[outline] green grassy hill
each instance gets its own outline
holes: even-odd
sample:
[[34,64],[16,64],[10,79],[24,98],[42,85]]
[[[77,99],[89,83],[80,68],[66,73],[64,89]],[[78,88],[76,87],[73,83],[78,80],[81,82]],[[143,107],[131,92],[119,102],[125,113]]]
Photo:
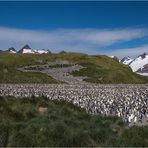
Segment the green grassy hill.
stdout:
[[17,70],[17,68],[18,68],[29,65],[40,64],[39,61],[40,60],[42,59],[44,63],[46,61],[47,57],[46,55],[40,55],[42,56],[28,54],[22,55],[24,54],[15,54],[1,53],[0,56],[0,83],[61,83],[51,77],[46,75],[47,74],[37,73],[25,73]]
[[141,76],[134,73],[132,71],[128,66],[121,64],[115,60],[106,56],[101,55],[95,56],[89,56],[84,54],[76,53],[51,54],[33,55],[35,54],[16,54],[0,53],[0,83],[61,83],[51,77],[47,76],[46,74],[36,73],[24,73],[17,70],[17,68],[18,68],[29,65],[39,64],[43,64],[48,62],[49,61],[62,60],[66,60],[77,63],[86,67],[86,68],[82,69],[79,71],[72,72],[72,75],[77,76],[86,76],[88,77],[85,81],[96,83],[146,83],[148,82],[148,78],[146,77]]
[[85,110],[83,110],[73,105],[73,104],[62,101],[50,101],[46,97],[34,98],[36,97],[28,98],[19,98],[9,97],[5,98],[1,97],[0,100],[0,147],[47,147],[51,146],[60,147],[77,147],[77,146],[81,147],[98,146],[96,147],[104,146],[117,147],[121,146],[123,147],[127,146],[134,147],[147,147],[148,145],[147,132],[148,134],[148,126],[142,127],[135,127],[127,128],[120,118],[114,117],[109,117],[93,116],[86,114]]

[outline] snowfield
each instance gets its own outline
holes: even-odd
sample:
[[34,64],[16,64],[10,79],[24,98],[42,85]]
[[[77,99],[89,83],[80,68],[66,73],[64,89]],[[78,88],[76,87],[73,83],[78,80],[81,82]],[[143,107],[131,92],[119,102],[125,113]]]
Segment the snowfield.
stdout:
[[126,65],[130,65],[128,66],[133,70],[131,71],[135,72],[140,75],[147,76],[148,76],[148,69],[147,71],[146,67],[148,64],[148,56],[145,52],[144,54],[140,55],[136,58],[134,60],[129,57],[125,57],[121,60],[121,64],[122,63]]
[[145,58],[142,58],[141,56],[137,58],[129,65],[133,71],[134,72],[135,72],[139,69],[144,67],[144,65],[148,64],[148,55],[146,55]]

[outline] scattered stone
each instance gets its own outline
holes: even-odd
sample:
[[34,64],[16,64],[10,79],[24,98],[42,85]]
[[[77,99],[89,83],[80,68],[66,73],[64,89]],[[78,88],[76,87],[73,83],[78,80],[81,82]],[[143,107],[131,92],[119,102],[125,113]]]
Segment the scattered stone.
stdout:
[[[63,61],[59,60],[58,61],[52,62],[48,62],[47,64],[41,65],[36,65],[26,66],[22,68],[17,69],[23,72],[39,72],[44,73],[50,76],[59,81],[66,82],[64,83],[71,84],[86,84],[88,83],[84,81],[82,81],[88,77],[75,77],[69,74],[74,71],[78,71],[83,68],[86,68],[82,66],[77,64],[71,63],[67,61]],[[57,65],[61,65],[62,66],[57,66]],[[67,66],[64,66],[65,65]]]
[[48,109],[47,107],[39,107],[39,109],[38,109],[40,113],[47,113]]

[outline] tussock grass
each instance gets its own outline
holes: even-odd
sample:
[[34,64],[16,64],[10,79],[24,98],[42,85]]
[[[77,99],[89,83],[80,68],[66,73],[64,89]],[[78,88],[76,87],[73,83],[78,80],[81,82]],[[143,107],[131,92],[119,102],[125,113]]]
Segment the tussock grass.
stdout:
[[[37,98],[33,97],[29,98],[22,98],[6,97],[8,98],[1,97],[0,100],[0,146],[17,147],[46,147],[53,146],[59,147],[64,146],[68,147],[73,146],[73,147],[82,146],[128,146],[148,146],[148,138],[147,140],[148,127],[137,127],[127,128],[120,118],[116,117],[112,117],[92,116],[87,114],[84,109],[82,109],[70,103],[63,101],[51,101],[44,97]],[[47,111],[43,113],[38,112],[40,107],[47,108]]]
[[[148,83],[148,78],[143,76],[138,75],[132,72],[132,70],[126,65],[121,64],[115,60],[109,57],[102,55],[90,56],[85,54],[79,53],[72,53],[52,54],[16,54],[0,53],[0,83],[62,83],[45,74],[39,73],[29,73],[31,72],[25,73],[21,72],[16,69],[25,66],[39,64],[44,64],[50,61],[63,60],[68,60],[66,61],[77,63],[87,68],[82,69],[79,71],[72,72],[72,75],[77,76],[85,76],[89,77],[84,81],[95,83],[144,83]],[[54,67],[59,67],[59,64]]]

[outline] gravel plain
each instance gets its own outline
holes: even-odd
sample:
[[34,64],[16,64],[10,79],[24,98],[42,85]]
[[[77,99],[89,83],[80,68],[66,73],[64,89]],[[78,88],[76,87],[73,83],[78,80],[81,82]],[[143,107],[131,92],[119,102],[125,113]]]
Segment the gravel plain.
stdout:
[[82,66],[74,63],[71,63],[67,61],[63,61],[59,60],[61,61],[50,62],[46,63],[48,64],[38,65],[27,66],[20,68],[17,69],[23,72],[39,72],[44,73],[50,76],[59,81],[63,82],[67,84],[86,84],[88,83],[84,81],[82,81],[88,77],[83,77],[79,76],[75,77],[70,74],[70,73],[74,71],[78,71],[84,68],[86,68]]

